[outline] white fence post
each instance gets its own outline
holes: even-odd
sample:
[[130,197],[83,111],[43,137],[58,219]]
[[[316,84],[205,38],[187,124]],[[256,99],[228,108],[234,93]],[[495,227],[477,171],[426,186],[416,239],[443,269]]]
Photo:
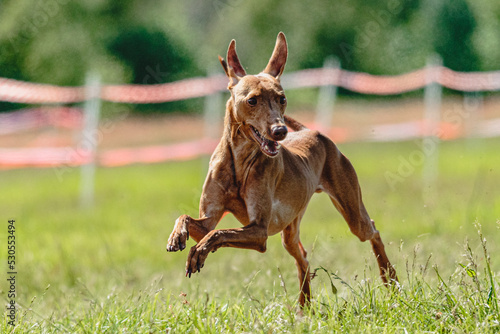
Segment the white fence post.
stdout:
[[[330,56],[325,59],[323,67],[324,71],[321,78],[322,85],[319,89],[318,99],[316,111],[315,124],[320,131],[329,131],[332,123],[334,105],[337,93],[337,85],[330,84],[333,82],[337,82],[337,76],[339,75],[340,63],[336,57]],[[334,74],[335,78],[330,77]]]
[[[224,116],[223,114],[224,110],[223,105],[223,95],[222,91],[218,91],[205,97],[204,106],[203,119],[204,117],[204,130],[203,139],[209,141],[214,140],[220,138],[222,127],[223,120]],[[204,174],[203,178],[208,170],[208,164],[206,159],[202,159],[203,163],[202,173]],[[217,72],[213,69],[209,69],[208,74],[209,77],[213,77],[217,75]]]
[[86,79],[86,84],[85,88],[86,100],[84,104],[84,125],[80,141],[79,148],[86,151],[85,158],[89,160],[81,165],[80,206],[87,207],[94,205],[94,190],[96,162],[95,160],[96,150],[99,138],[98,127],[101,104],[100,96],[101,88],[100,77],[94,73],[88,73]]
[[442,88],[439,82],[441,74],[442,61],[439,55],[434,55],[428,58],[426,69],[426,85],[424,91],[424,133],[422,145],[422,149],[425,157],[425,161],[423,167],[423,194],[424,202],[432,203],[434,198],[436,189],[435,185],[439,174],[439,149],[440,139],[438,136],[440,132]]
[[478,145],[479,139],[474,137],[474,132],[477,131],[477,125],[478,125],[482,115],[483,103],[483,98],[480,92],[465,92],[463,98],[463,108],[462,121],[465,122],[464,127],[467,145],[468,149],[473,150],[479,149],[481,145]]
[[[221,125],[223,121],[222,94],[221,90],[212,94],[206,96],[204,104],[204,139],[215,139],[220,137]],[[213,77],[216,76],[216,72],[210,70],[209,77]]]

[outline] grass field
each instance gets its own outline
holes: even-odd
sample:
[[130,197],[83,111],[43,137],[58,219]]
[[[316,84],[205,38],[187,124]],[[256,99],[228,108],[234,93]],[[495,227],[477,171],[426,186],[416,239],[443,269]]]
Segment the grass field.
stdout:
[[[320,267],[312,284],[314,301],[302,316],[297,314],[298,284],[294,262],[282,247],[279,235],[269,238],[267,253],[223,248],[209,256],[204,269],[190,279],[184,277],[184,264],[188,252],[166,253],[165,246],[175,220],[182,212],[196,216],[201,186],[205,176],[207,159],[144,166],[98,169],[96,177],[96,205],[91,208],[79,207],[79,169],[72,170],[60,181],[52,169],[4,171],[0,173],[0,246],[0,287],[3,305],[8,303],[7,249],[8,219],[16,220],[17,312],[15,327],[8,325],[7,312],[0,322],[0,333],[17,333],[310,333],[354,332],[371,333],[500,333],[499,299],[500,269],[500,170],[499,139],[444,142],[439,147],[439,179],[423,190],[421,163],[411,163],[412,153],[422,151],[416,142],[376,144],[358,143],[340,145],[341,149],[350,159],[358,172],[366,206],[380,231],[390,258],[397,268],[400,281],[399,292],[386,289],[381,283],[369,243],[361,243],[348,230],[347,226],[325,195],[315,195],[302,222],[301,238],[308,252],[312,270]],[[232,217],[226,216],[219,227],[239,226]],[[386,175],[400,175],[390,186]],[[410,162],[410,168],[401,166],[405,160]]]

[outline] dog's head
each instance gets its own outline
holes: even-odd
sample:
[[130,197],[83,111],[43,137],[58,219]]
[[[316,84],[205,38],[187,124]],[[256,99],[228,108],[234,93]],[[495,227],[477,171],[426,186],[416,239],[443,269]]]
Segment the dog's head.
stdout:
[[230,90],[233,101],[233,118],[239,123],[244,134],[259,145],[262,152],[271,157],[277,156],[281,146],[278,141],[284,140],[288,132],[283,117],[287,103],[283,88],[279,82],[284,69],[288,53],[285,35],[281,31],[278,35],[273,53],[265,69],[257,75],[247,75],[238,58],[235,48],[235,40],[231,41],[227,54],[227,62],[219,56],[220,61],[229,79],[228,89]]

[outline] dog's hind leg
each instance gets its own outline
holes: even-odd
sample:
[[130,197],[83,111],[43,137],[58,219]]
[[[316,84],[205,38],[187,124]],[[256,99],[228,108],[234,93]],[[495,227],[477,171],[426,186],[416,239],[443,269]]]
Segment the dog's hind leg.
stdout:
[[310,287],[310,281],[311,277],[309,269],[309,263],[306,258],[307,254],[300,241],[299,232],[300,216],[296,220],[289,225],[281,232],[282,242],[284,247],[295,259],[297,268],[300,287],[301,293],[300,291],[299,303],[301,307],[303,307],[309,304],[311,292]]
[[[391,264],[386,254],[384,245],[379,234],[378,230],[370,240],[374,253],[377,258],[377,260],[380,270],[380,275],[384,283],[388,284],[392,281],[398,281],[397,275],[395,269]],[[373,220],[370,222],[374,225]]]
[[331,141],[327,147],[332,154],[328,157],[321,178],[320,183],[322,190],[326,192],[330,197],[335,206],[345,219],[348,224],[351,231],[354,234],[362,241],[370,240],[380,271],[380,275],[384,283],[391,281],[397,281],[397,275],[386,254],[384,246],[379,232],[375,227],[373,220],[371,220],[362,201],[361,191],[355,171],[349,160],[343,155],[342,155]]

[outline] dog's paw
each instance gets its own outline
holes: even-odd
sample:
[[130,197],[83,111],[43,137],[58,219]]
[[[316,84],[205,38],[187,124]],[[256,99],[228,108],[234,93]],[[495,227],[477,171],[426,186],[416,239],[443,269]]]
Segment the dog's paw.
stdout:
[[190,219],[190,217],[186,215],[181,215],[176,221],[173,231],[169,237],[168,242],[166,248],[168,252],[174,252],[179,250],[183,251],[186,247],[186,242],[189,238],[189,233],[188,226]]
[[186,264],[186,275],[190,278],[192,273],[200,272],[201,268],[203,268],[204,264],[209,252],[206,247],[201,246],[198,244],[194,246],[190,250]]

